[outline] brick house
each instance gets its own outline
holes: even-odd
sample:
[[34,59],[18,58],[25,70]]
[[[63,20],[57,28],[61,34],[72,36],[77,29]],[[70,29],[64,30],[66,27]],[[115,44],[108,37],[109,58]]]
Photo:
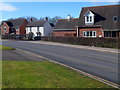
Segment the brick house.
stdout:
[[22,35],[26,34],[25,28],[28,23],[28,21],[27,20],[22,18],[17,18],[19,19],[14,19],[6,21],[2,21],[1,26],[0,25],[1,32],[3,35],[10,34]]
[[120,37],[120,18],[119,16],[120,12],[119,14],[120,10],[120,5],[106,5],[108,6],[103,6],[87,7],[83,7],[78,21],[77,35],[81,37]]
[[72,37],[76,36],[76,27],[78,20],[78,18],[76,18],[72,19],[69,14],[67,19],[59,19],[56,24],[53,30],[53,36],[58,36],[62,37],[60,36],[65,37]]

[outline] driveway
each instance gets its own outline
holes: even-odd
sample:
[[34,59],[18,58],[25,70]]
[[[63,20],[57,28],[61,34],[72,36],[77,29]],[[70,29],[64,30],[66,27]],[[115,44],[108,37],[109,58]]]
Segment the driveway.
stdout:
[[[63,46],[51,45],[36,43],[32,43],[28,41],[3,41],[2,45],[3,44],[4,45],[13,47],[25,50],[36,54],[39,55],[46,57],[55,61],[57,61],[67,65],[73,67],[77,69],[82,70],[91,74],[93,74],[100,77],[116,83],[118,83],[118,54],[113,53],[103,52],[87,49],[79,48],[67,47]],[[35,42],[37,42],[36,40]]]

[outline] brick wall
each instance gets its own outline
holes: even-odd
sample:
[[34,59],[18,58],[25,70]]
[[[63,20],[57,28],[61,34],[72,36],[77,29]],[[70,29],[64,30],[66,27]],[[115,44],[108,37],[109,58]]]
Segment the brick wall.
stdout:
[[20,27],[20,34],[22,35],[26,34],[26,25],[28,24],[27,20],[25,20]]
[[79,31],[79,36],[82,37],[83,37],[83,31],[96,31],[96,37],[99,37],[101,35],[103,38],[104,36],[104,34],[102,28],[80,28]]
[[53,36],[68,37],[70,37],[68,36],[72,37],[76,36],[76,30],[72,31],[53,31]]
[[[3,35],[8,34],[10,33],[10,28],[4,21],[3,24],[1,26],[1,30],[2,34],[5,34]],[[6,31],[5,32],[4,27],[6,27]]]

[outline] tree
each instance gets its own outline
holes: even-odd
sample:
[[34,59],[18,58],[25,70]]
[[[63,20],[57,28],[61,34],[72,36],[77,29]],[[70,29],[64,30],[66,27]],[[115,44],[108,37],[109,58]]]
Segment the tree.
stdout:
[[60,19],[64,19],[62,17],[58,16],[54,16],[54,17],[50,19],[50,22],[54,24],[56,24],[57,20]]
[[33,36],[35,34],[33,32],[29,32],[27,36],[28,40],[33,40]]
[[26,18],[29,23],[32,17],[32,21],[35,22],[33,21],[37,21],[39,20],[35,17],[31,16],[27,16]]

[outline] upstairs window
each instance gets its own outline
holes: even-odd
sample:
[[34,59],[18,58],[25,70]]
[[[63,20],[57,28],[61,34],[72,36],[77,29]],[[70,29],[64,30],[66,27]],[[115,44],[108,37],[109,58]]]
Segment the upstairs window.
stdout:
[[118,17],[116,16],[114,16],[113,19],[113,21],[118,21]]
[[86,25],[90,24],[94,24],[94,15],[91,11],[87,11],[85,15],[84,14],[85,18],[85,24],[88,24]]

